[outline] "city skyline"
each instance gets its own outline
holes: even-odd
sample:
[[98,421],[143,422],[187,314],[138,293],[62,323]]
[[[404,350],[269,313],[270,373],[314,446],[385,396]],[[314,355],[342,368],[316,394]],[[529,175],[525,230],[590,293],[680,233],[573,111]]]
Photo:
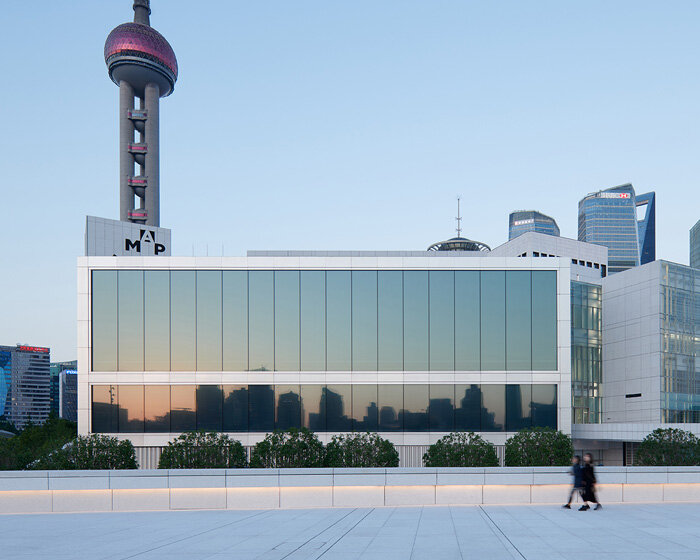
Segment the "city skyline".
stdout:
[[[184,70],[176,95],[163,107],[161,192],[162,224],[174,230],[173,255],[242,255],[248,249],[420,249],[453,235],[457,195],[463,195],[463,235],[496,247],[507,240],[507,215],[517,208],[534,207],[557,220],[563,236],[576,239],[576,202],[588,193],[631,181],[638,192],[657,192],[657,258],[688,263],[688,230],[698,220],[697,157],[700,142],[691,124],[697,119],[698,78],[686,72],[698,54],[690,23],[700,10],[690,2],[662,8],[636,2],[632,21],[626,3],[605,8],[605,20],[567,8],[548,5],[545,19],[541,8],[514,5],[507,8],[448,4],[441,10],[417,3],[357,4],[350,8],[230,5],[211,1],[208,14],[193,13],[186,1],[154,2],[152,24],[172,42]],[[6,62],[17,82],[36,84],[39,60],[52,95],[46,104],[46,88],[31,88],[20,98],[4,93],[12,135],[3,141],[3,163],[9,185],[2,233],[14,274],[5,274],[3,305],[7,318],[0,327],[0,344],[23,342],[51,347],[53,360],[75,359],[75,258],[82,253],[85,214],[118,218],[117,90],[104,76],[103,44],[109,30],[131,18],[129,0],[96,7],[86,1],[57,6],[46,1],[40,19],[19,3],[8,6],[8,17],[18,22],[0,41],[25,47],[26,56]],[[81,146],[81,171],[76,172],[76,146]],[[654,36],[656,41],[640,44],[637,36]],[[31,24],[38,40],[21,31]],[[74,64],[65,66],[65,51],[70,51]],[[67,35],[64,30],[78,27],[83,32]]]

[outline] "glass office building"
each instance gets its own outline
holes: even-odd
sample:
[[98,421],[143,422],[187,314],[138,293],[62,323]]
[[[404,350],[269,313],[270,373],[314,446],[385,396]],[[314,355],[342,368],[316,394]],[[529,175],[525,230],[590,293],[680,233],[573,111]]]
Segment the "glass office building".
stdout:
[[0,415],[17,427],[22,428],[29,422],[36,424],[41,424],[47,419],[50,411],[50,384],[49,359],[50,349],[42,347],[19,345],[15,346],[0,346]]
[[571,285],[571,341],[572,371],[572,419],[575,424],[600,423],[602,419],[602,290],[601,285],[573,281]]
[[509,241],[527,232],[533,232],[560,237],[560,232],[559,227],[554,219],[537,211],[531,210],[527,211],[518,211],[512,212],[509,216]]
[[689,237],[690,247],[690,266],[693,268],[700,269],[700,219],[691,229]]
[[61,373],[65,371],[70,371],[77,372],[77,360],[71,360],[73,361],[59,362],[52,362],[50,365],[50,406],[51,412],[55,413],[58,416],[60,416],[60,404],[62,387],[61,380]]

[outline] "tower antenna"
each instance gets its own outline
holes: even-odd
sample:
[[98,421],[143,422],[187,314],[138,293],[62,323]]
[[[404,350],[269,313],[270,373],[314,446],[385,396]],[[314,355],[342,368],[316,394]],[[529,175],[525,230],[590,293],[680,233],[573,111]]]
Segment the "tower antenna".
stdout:
[[459,195],[457,198],[457,215],[456,219],[457,225],[456,229],[457,233],[457,237],[461,237],[462,228],[461,227],[461,222],[462,220],[460,210],[460,202],[461,198]]

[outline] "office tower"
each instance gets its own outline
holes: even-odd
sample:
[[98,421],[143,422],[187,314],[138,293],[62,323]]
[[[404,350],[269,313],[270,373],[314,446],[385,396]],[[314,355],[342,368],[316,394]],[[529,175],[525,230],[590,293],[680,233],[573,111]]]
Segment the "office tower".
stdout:
[[[655,193],[650,192],[636,196],[636,204],[638,223],[638,233],[640,253],[640,264],[646,264],[655,260]],[[640,219],[640,209],[644,209],[644,216]]]
[[0,415],[20,429],[30,422],[41,425],[48,417],[50,408],[50,349],[43,347],[19,345],[15,346],[0,346]]
[[533,210],[527,210],[523,211],[513,211],[509,216],[509,241],[527,232],[532,232],[541,233],[554,236],[560,236],[560,230],[555,220],[549,216]]
[[694,268],[700,268],[700,219],[691,229],[690,232],[690,266]]

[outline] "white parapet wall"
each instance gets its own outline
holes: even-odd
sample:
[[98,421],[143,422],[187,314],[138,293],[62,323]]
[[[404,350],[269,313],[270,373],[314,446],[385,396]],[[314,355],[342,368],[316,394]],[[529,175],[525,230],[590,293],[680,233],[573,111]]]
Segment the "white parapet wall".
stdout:
[[[250,469],[145,470],[113,471],[0,471],[0,514],[21,513],[216,509],[252,509],[460,505],[559,504],[566,500],[571,480],[569,470],[563,467],[488,468]],[[619,503],[700,502],[700,467],[601,467],[597,469],[599,498],[602,503]]]

